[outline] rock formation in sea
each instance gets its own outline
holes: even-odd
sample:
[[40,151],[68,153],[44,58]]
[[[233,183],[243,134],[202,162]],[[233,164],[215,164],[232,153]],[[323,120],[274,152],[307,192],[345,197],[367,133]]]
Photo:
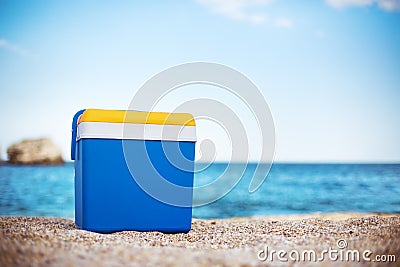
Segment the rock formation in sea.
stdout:
[[54,144],[50,139],[46,138],[39,139],[29,140],[24,140],[18,143],[12,145],[7,149],[8,159],[8,163],[13,164],[42,164],[47,165],[60,164],[64,163],[62,155],[61,149]]

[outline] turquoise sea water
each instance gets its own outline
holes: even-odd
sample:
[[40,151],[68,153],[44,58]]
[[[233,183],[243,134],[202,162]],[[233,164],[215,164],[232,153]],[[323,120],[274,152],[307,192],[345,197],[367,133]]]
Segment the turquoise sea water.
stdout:
[[[379,212],[400,213],[400,164],[274,164],[266,180],[259,190],[252,194],[248,193],[248,187],[254,167],[250,164],[243,178],[229,194],[214,203],[194,209],[193,216],[199,218],[223,218],[239,216],[244,216],[278,214],[293,214],[319,212],[354,211],[361,212]],[[74,164],[68,163],[61,166],[22,166],[0,165],[0,216],[17,215],[74,218]],[[217,177],[227,166],[223,163],[215,163],[205,170],[196,174],[195,179],[195,184],[204,184]],[[237,175],[233,167],[232,177]]]

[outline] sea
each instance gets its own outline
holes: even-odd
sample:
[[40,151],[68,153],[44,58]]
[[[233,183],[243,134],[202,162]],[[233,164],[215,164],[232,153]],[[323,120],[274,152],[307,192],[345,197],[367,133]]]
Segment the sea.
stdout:
[[[248,189],[256,165],[249,165],[240,180],[234,188],[224,196],[214,202],[193,209],[193,218],[225,218],[247,216],[342,212],[361,212],[400,213],[400,164],[310,164],[274,163],[264,182],[256,192],[250,193]],[[2,163],[0,167],[0,216],[26,216],[74,218],[74,167],[72,162],[57,166],[21,166],[9,165]],[[195,173],[195,185],[201,185],[217,178],[223,170],[227,169],[228,163],[213,163],[207,168]],[[233,178],[238,176],[237,170],[242,170],[240,163],[233,163],[238,164],[236,168],[228,168]]]

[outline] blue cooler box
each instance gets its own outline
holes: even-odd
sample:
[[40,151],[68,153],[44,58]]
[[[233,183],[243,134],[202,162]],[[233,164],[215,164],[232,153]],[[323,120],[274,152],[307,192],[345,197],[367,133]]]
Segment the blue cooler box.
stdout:
[[103,233],[127,230],[173,232],[188,232],[191,228],[194,164],[196,135],[195,122],[192,115],[184,113],[169,113],[88,109],[77,112],[73,119],[72,132],[71,159],[75,161],[75,217],[76,225],[82,229]]

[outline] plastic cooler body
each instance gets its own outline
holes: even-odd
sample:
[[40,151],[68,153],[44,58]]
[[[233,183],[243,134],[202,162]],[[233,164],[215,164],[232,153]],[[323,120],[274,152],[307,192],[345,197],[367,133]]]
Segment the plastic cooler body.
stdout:
[[[187,232],[191,229],[192,209],[191,205],[193,190],[184,191],[187,195],[179,197],[190,200],[185,207],[170,205],[159,201],[148,194],[137,183],[129,169],[124,156],[124,151],[129,150],[129,168],[136,168],[146,174],[144,179],[160,179],[150,171],[146,175],[148,168],[155,168],[160,175],[169,182],[180,186],[193,187],[193,179],[195,148],[195,142],[181,141],[147,140],[130,140],[95,138],[84,138],[75,142],[74,154],[75,164],[75,217],[76,225],[82,229],[104,233],[128,230],[145,231],[156,231],[176,233],[181,232]],[[165,150],[175,150],[178,144],[181,153],[180,157],[186,162],[185,169],[181,169],[172,164],[165,154]],[[152,165],[144,159],[150,158]],[[146,149],[146,153],[143,153],[143,145]]]

